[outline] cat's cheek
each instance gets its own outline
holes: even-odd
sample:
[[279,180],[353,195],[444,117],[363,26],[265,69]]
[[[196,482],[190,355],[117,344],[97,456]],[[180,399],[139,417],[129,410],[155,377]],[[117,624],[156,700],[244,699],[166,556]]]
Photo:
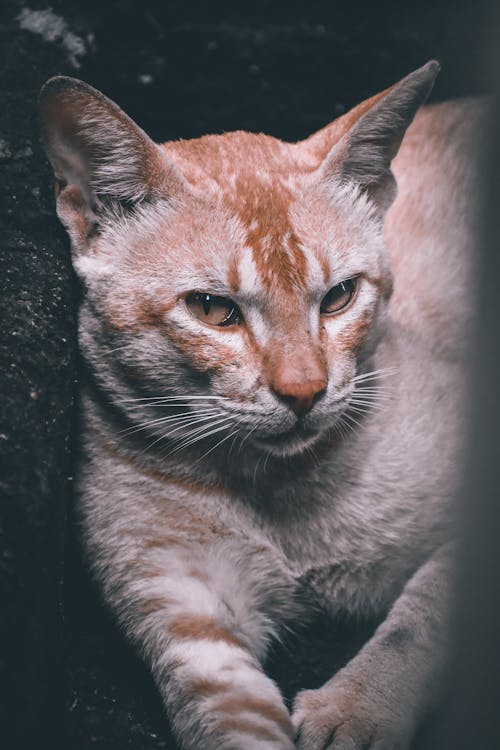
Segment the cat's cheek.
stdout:
[[122,290],[116,288],[109,297],[105,309],[105,326],[108,331],[129,334],[138,336],[156,331],[162,332],[164,327],[164,320],[174,303],[165,301],[153,304],[141,294],[126,288]]
[[342,314],[330,316],[323,316],[322,321],[325,331],[326,345],[330,360],[344,357],[350,360],[357,358],[375,334],[379,324],[379,298],[373,296],[370,291],[362,289],[352,305]]
[[[108,259],[92,253],[93,254],[80,254],[74,255],[72,262],[74,270],[87,287],[91,287],[107,279],[112,279],[114,272],[114,267],[111,261]],[[76,249],[73,246],[73,251]]]
[[199,331],[170,324],[165,327],[165,335],[169,342],[180,352],[191,367],[195,370],[206,374],[215,375],[227,373],[236,373],[241,366],[241,342],[238,334],[230,334],[227,338],[227,343],[222,340],[222,336],[218,331],[214,333],[210,331]]
[[357,319],[353,321],[339,332],[335,339],[335,346],[337,350],[345,352],[353,356],[357,356],[362,349],[369,335],[373,322],[373,312],[369,310],[365,310]]

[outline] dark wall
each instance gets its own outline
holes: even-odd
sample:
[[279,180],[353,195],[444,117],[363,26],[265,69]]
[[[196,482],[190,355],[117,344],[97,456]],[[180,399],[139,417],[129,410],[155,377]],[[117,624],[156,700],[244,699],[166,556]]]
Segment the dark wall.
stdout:
[[[77,292],[70,268],[67,239],[55,218],[50,171],[41,150],[36,109],[37,91],[47,78],[58,73],[80,77],[109,94],[157,140],[242,128],[269,132],[289,140],[304,137],[360,100],[390,84],[433,56],[444,66],[433,95],[437,99],[481,93],[491,85],[484,76],[484,40],[492,34],[486,3],[320,2],[206,2],[106,0],[5,1],[1,5],[0,210],[1,427],[0,586],[0,666],[2,670],[1,725],[10,747],[97,748],[104,750],[172,747],[155,692],[144,669],[121,640],[81,567],[70,520],[72,401],[77,374],[74,327]],[[291,652],[276,656],[272,667],[286,692],[317,682],[346,659],[373,627],[338,626],[334,640],[321,621],[314,630],[318,645],[312,650],[294,646],[294,666],[290,670]]]
[[[476,292],[478,313],[470,349],[473,366],[469,400],[470,420],[463,491],[460,500],[462,519],[460,570],[455,621],[454,656],[451,678],[451,700],[441,744],[455,750],[468,750],[472,748],[500,748],[500,724],[498,710],[500,703],[500,401],[498,393],[500,378],[500,296],[497,289],[500,276],[500,138],[500,50],[495,23],[485,51],[485,73],[497,95],[490,124],[490,137],[485,145],[483,210],[478,241],[479,277]],[[500,6],[496,11],[500,21]]]

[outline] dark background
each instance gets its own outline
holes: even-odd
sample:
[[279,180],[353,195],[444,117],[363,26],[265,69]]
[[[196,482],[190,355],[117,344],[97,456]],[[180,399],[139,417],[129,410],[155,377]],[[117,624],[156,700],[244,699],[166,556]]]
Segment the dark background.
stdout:
[[[496,35],[493,3],[317,2],[206,2],[103,0],[38,2],[11,0],[1,4],[0,29],[0,321],[0,464],[0,740],[6,748],[137,750],[174,747],[151,680],[108,616],[82,566],[71,518],[73,404],[78,378],[75,338],[76,287],[70,267],[67,238],[55,218],[51,174],[41,148],[36,103],[39,88],[47,78],[58,73],[80,77],[115,99],[154,139],[164,140],[240,128],[262,131],[290,140],[301,138],[435,56],[444,67],[432,96],[434,100],[488,92],[495,86],[493,57]],[[492,301],[498,276],[497,176],[499,167],[498,147],[486,162],[490,230],[482,239],[489,304],[482,310],[475,354],[483,366],[477,370],[474,431],[482,440],[470,459],[463,505],[475,522],[464,524],[463,584],[460,590],[451,703],[419,738],[418,748],[500,748],[494,713],[498,704],[498,613],[492,593],[498,592],[496,547],[500,525],[496,515],[499,457],[489,449],[498,438],[498,411],[484,395],[496,392],[499,375]],[[351,656],[373,629],[374,623],[327,623],[320,620],[273,656],[269,668],[289,697],[299,688],[317,686]]]

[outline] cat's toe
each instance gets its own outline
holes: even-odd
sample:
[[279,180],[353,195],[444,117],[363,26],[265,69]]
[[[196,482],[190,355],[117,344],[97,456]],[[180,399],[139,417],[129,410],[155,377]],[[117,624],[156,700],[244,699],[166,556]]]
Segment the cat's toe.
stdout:
[[300,750],[408,750],[408,738],[402,728],[392,721],[386,707],[371,701],[354,690],[328,688],[300,692],[295,701],[292,719],[296,732],[296,747]]

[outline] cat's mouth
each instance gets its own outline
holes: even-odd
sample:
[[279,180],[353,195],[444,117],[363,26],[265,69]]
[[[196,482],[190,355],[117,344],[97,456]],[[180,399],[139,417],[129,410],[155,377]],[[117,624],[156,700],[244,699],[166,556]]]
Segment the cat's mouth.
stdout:
[[319,430],[304,427],[301,423],[297,423],[294,427],[286,431],[263,436],[257,436],[253,438],[253,442],[258,447],[274,454],[283,456],[301,452],[307,448],[318,439],[320,432]]

